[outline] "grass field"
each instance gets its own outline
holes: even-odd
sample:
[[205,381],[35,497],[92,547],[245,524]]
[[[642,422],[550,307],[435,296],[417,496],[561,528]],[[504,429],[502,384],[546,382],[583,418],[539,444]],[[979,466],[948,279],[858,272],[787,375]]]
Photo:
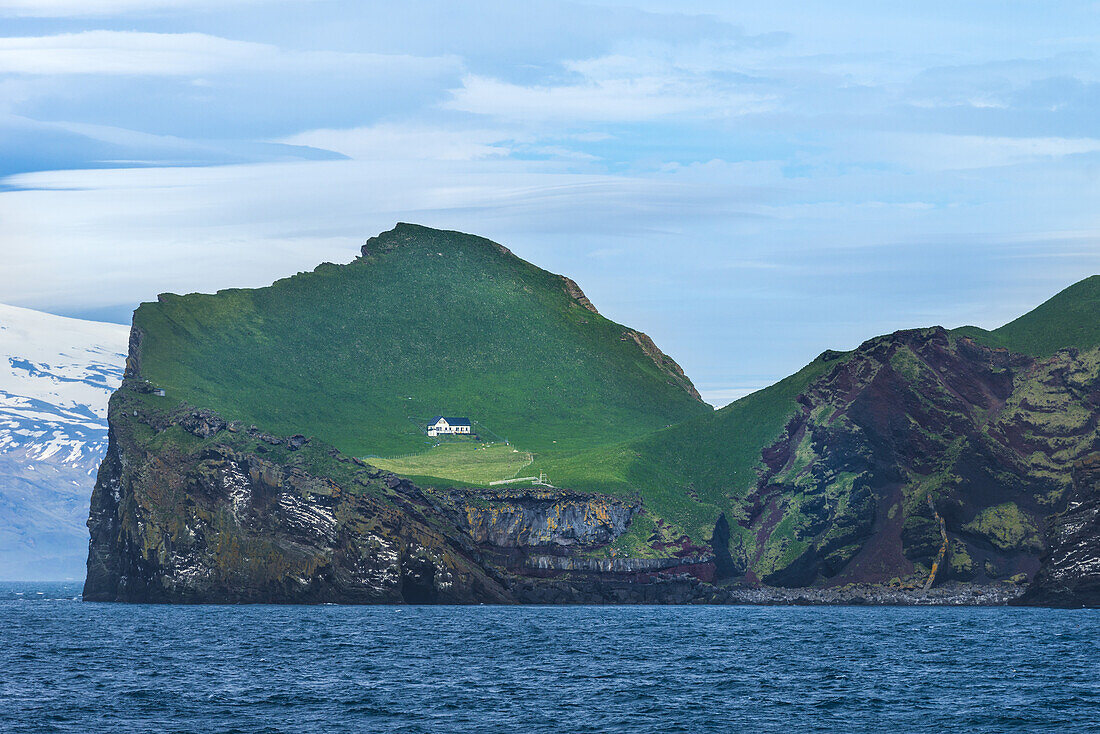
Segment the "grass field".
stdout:
[[403,224],[366,243],[368,254],[346,265],[326,264],[259,289],[232,289],[213,294],[165,295],[138,308],[134,323],[142,332],[140,372],[172,400],[214,409],[224,415],[278,434],[312,435],[351,455],[400,456],[425,449],[424,426],[411,416],[466,415],[518,446],[540,453],[606,445],[714,410],[688,393],[686,380],[647,354],[626,328],[585,308],[568,293],[566,280],[522,260],[484,238]]
[[472,484],[486,484],[490,482],[514,477],[532,461],[532,455],[503,443],[489,444],[456,441],[442,444],[425,452],[396,458],[365,458],[367,462],[381,469],[407,476],[424,476],[455,480]]

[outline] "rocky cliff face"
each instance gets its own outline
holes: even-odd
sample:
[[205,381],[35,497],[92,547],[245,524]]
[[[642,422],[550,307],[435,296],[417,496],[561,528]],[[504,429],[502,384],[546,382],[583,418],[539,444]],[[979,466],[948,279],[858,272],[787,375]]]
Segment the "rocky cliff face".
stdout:
[[626,530],[631,520],[640,509],[640,503],[593,493],[581,493],[555,488],[533,488],[529,489],[477,490],[448,490],[441,495],[459,511],[458,523],[476,542],[501,548],[580,547],[598,547],[610,543]]
[[[596,573],[617,589],[615,600],[657,601],[695,587],[675,582],[628,594],[640,575],[690,565],[681,559],[656,560],[636,565],[569,559],[573,555],[606,545],[625,532],[640,503],[595,494],[553,489],[447,490],[426,493],[407,481],[302,436],[279,437],[223,420],[213,412],[185,407],[166,412],[157,406],[158,396],[142,381],[131,377],[111,400],[109,449],[98,475],[88,523],[91,539],[84,599],[96,601],[179,602],[507,603],[521,601],[609,601],[608,588],[590,578]],[[562,579],[562,572],[580,572],[580,579]]]
[[1056,606],[1100,606],[1100,454],[1094,454],[1074,464],[1073,489],[1068,498],[1065,511],[1051,518],[1048,536],[1049,548],[1043,555],[1041,569],[1021,602],[1026,604]]
[[147,407],[149,395],[122,390],[112,399],[110,445],[95,486],[89,523],[92,537],[84,595],[87,600],[161,602],[463,602],[508,600],[508,593],[478,566],[476,547],[432,513],[429,501],[399,479],[357,465],[327,450],[308,446],[302,439],[286,440],[228,424],[209,413],[184,411],[167,417]]
[[924,584],[942,548],[941,520],[947,539],[936,580],[987,581],[1033,575],[1038,569],[1045,517],[1064,506],[1072,462],[1099,448],[1100,351],[1063,350],[1045,361],[985,347],[937,328],[900,332],[868,341],[848,357],[837,355],[837,366],[799,396],[800,411],[789,423],[782,438],[763,452],[764,471],[739,520],[743,533],[733,549],[750,576],[779,586],[897,580],[897,584]]

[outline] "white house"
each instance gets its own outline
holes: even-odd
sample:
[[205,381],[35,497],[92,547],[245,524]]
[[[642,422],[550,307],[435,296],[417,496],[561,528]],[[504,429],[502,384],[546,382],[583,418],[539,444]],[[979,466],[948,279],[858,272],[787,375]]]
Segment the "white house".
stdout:
[[437,416],[428,425],[427,430],[428,436],[434,436],[446,434],[471,434],[471,421],[467,418]]

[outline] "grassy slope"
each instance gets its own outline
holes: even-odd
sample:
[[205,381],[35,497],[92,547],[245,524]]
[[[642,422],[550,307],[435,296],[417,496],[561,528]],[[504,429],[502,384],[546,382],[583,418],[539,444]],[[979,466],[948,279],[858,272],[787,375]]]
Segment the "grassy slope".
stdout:
[[[561,456],[537,457],[530,471],[545,471],[552,482],[562,486],[595,489],[620,494],[642,494],[648,511],[670,523],[700,542],[709,536],[718,513],[731,511],[734,501],[754,487],[762,449],[774,442],[798,407],[795,398],[814,380],[840,362],[818,358],[800,371],[771,386],[743,398],[717,411],[621,444]],[[623,538],[623,545],[636,544],[637,538]]]
[[1002,347],[1039,358],[1049,357],[1061,348],[1074,347],[1085,349],[1100,346],[1100,320],[1095,317],[1100,311],[1100,275],[1094,275],[1068,287],[1028,313],[997,329],[989,331],[973,326],[965,326],[954,330],[953,334],[972,337],[975,341],[994,347]]
[[532,461],[532,455],[503,444],[484,445],[471,442],[462,443],[453,442],[443,444],[427,452],[391,459],[369,458],[369,462],[381,469],[407,476],[426,476],[452,478],[465,483],[484,484],[495,481],[514,477]]
[[401,455],[425,449],[429,441],[418,425],[436,414],[468,415],[523,450],[544,451],[578,449],[640,435],[712,410],[672,382],[632,340],[623,340],[624,327],[584,309],[566,293],[563,280],[512,255],[483,238],[401,224],[368,243],[371,255],[344,266],[326,264],[260,289],[222,291],[213,295],[163,296],[160,302],[141,304],[134,321],[143,331],[141,375],[167,391],[167,399],[215,409],[228,418],[253,423],[276,434],[311,434],[352,455]]

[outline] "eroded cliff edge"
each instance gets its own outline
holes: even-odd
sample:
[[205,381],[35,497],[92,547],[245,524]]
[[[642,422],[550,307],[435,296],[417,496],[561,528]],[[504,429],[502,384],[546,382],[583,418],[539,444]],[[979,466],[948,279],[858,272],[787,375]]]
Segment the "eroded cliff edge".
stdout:
[[641,510],[639,502],[597,494],[554,489],[427,491],[304,436],[281,437],[225,420],[213,412],[182,406],[164,411],[153,388],[132,376],[110,401],[110,448],[97,477],[89,521],[91,540],[84,598],[91,601],[190,603],[467,603],[685,601],[701,597],[701,581],[683,571],[710,564],[710,559],[592,559],[583,554],[612,542]]

